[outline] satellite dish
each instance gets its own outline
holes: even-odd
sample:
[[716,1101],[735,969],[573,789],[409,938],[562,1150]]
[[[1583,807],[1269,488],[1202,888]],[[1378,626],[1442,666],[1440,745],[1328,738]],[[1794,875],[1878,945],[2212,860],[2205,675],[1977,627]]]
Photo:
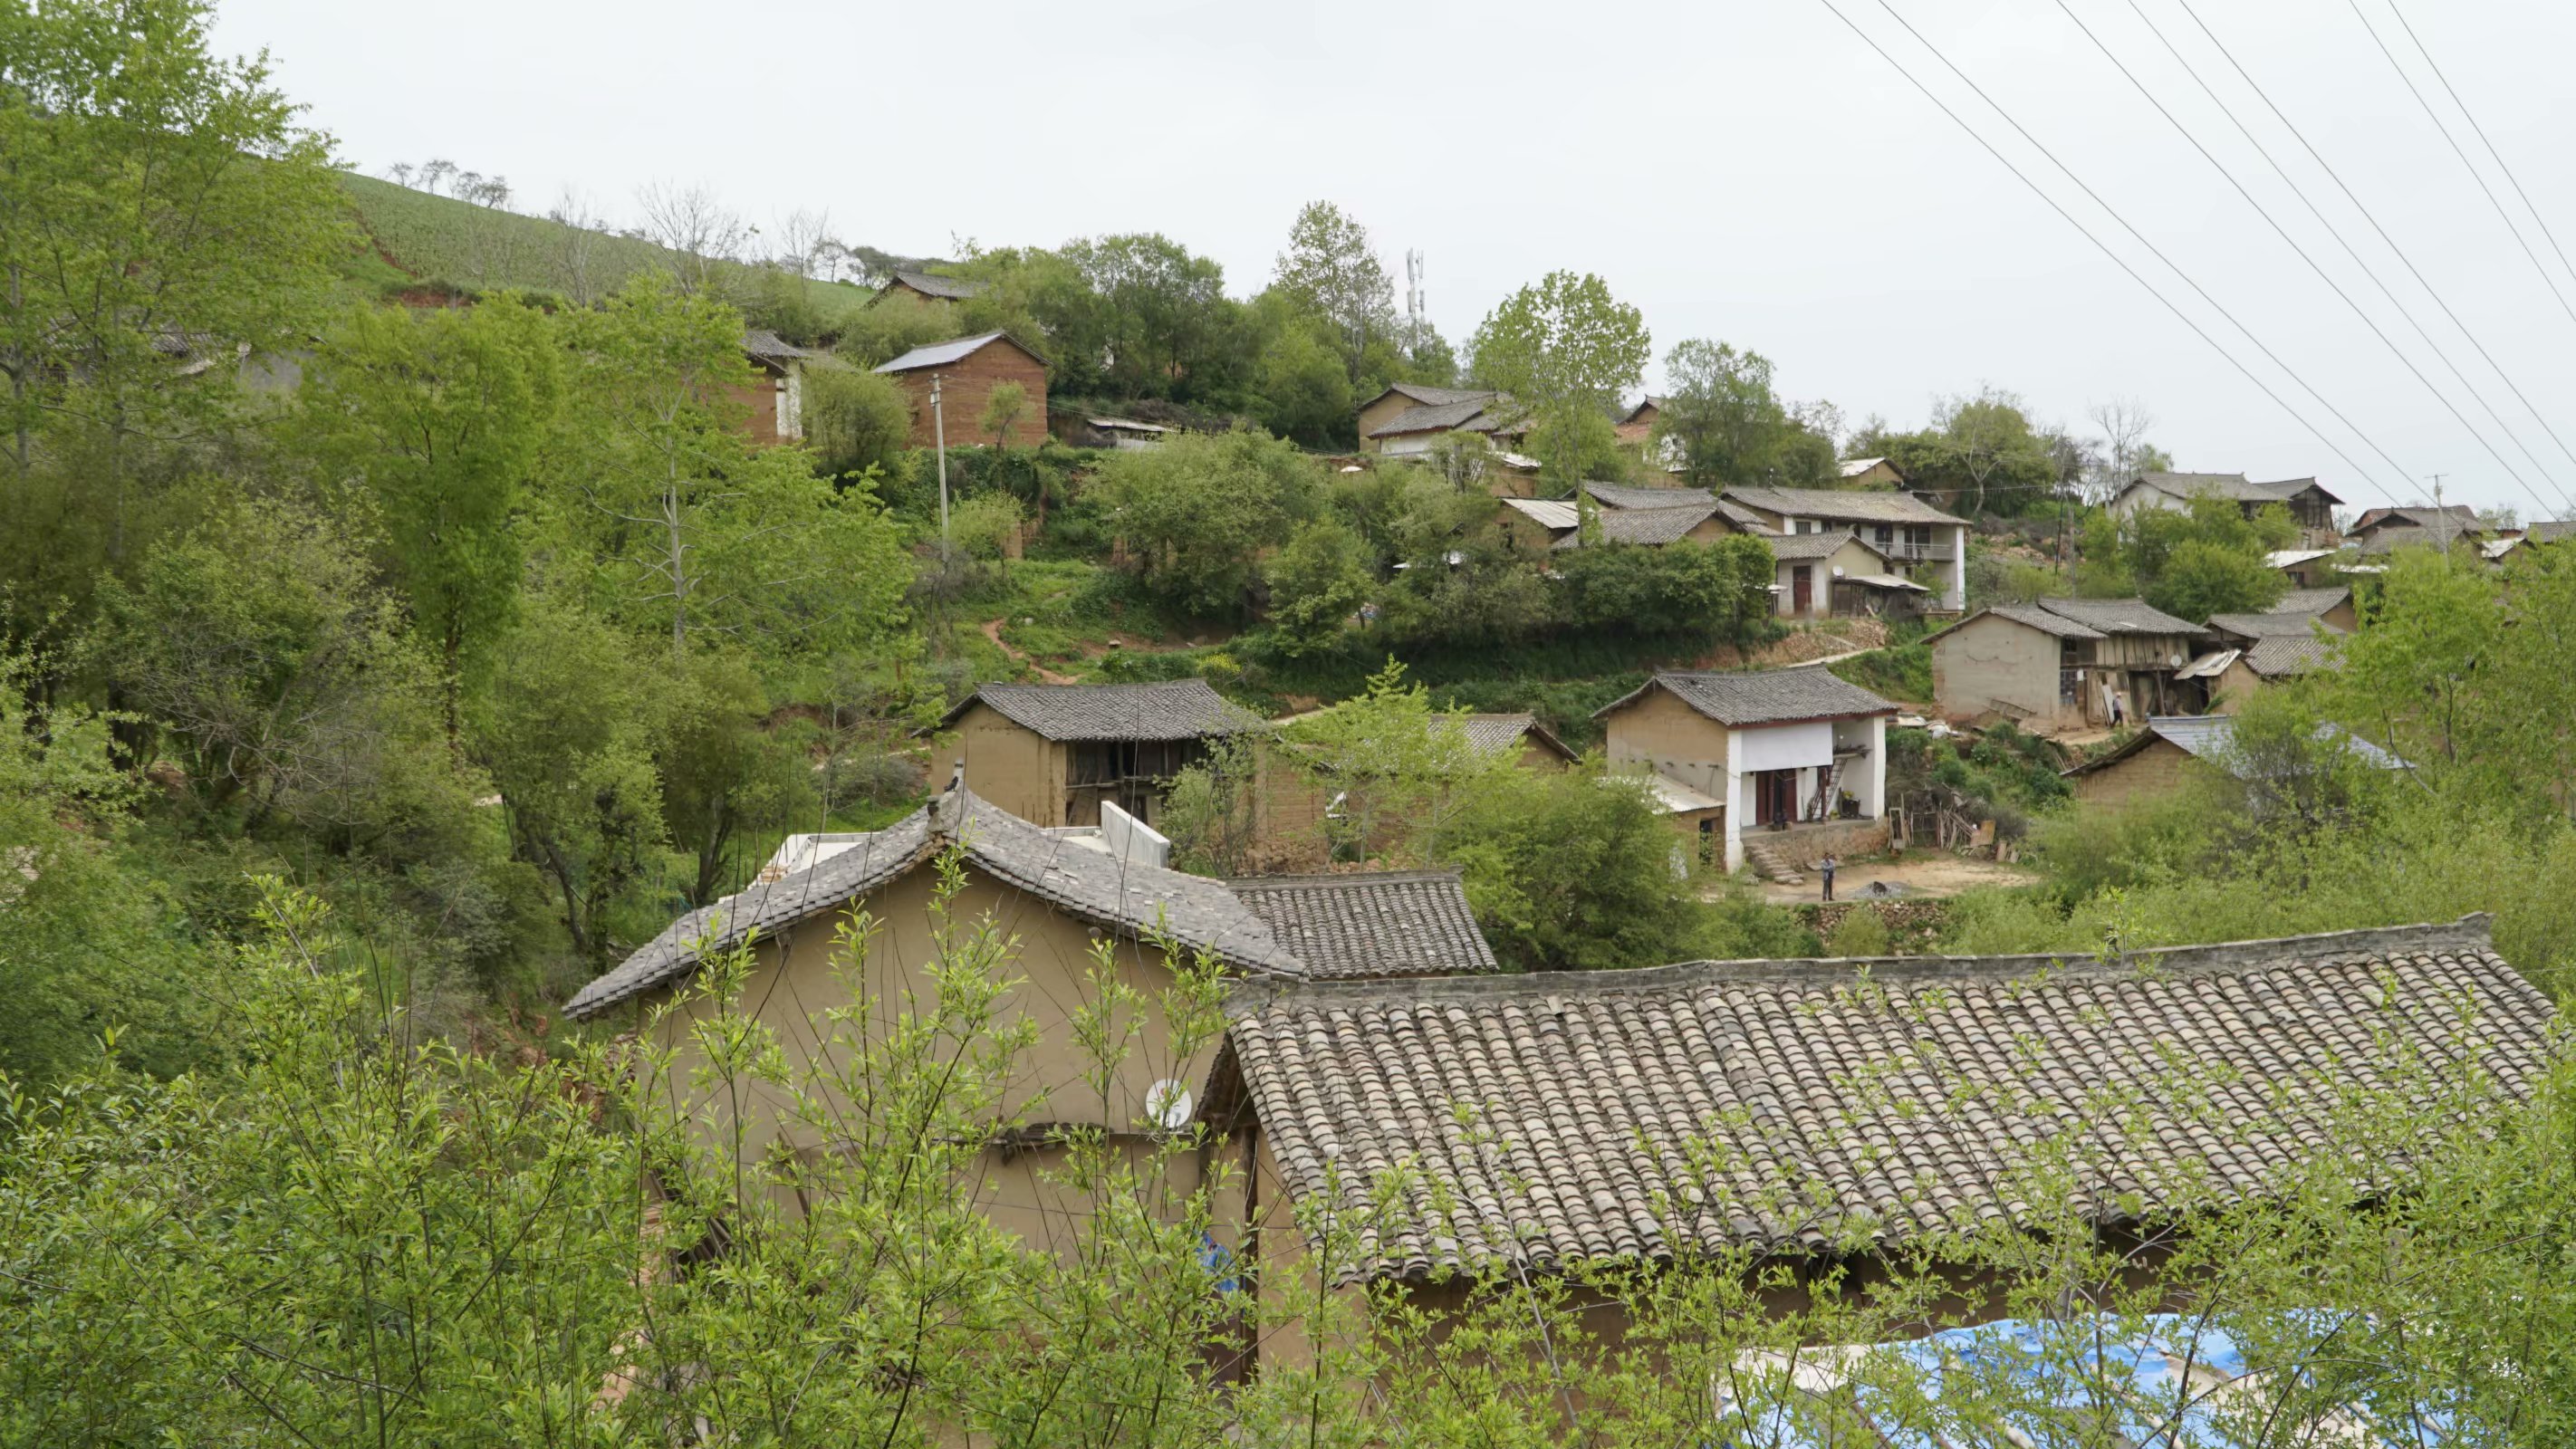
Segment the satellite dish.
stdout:
[[1833,577],[1840,578],[1845,575],[1845,569],[1841,566],[1831,566],[1831,573]]
[[1176,1079],[1161,1079],[1152,1084],[1145,1094],[1145,1108],[1147,1116],[1160,1127],[1169,1131],[1177,1131],[1187,1125],[1194,1106],[1192,1094],[1184,1083]]

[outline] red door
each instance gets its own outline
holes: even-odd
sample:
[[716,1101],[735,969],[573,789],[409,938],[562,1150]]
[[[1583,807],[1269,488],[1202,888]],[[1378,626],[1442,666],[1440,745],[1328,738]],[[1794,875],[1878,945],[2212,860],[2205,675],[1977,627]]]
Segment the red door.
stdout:
[[1801,618],[1811,614],[1813,594],[1813,565],[1803,565],[1793,568],[1793,614]]

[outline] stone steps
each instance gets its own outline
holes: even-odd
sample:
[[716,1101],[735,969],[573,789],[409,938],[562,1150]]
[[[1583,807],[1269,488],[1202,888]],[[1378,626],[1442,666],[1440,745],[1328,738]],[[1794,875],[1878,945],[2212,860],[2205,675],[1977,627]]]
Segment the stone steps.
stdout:
[[1792,886],[1804,885],[1804,877],[1789,866],[1766,844],[1747,841],[1745,845],[1745,856],[1759,875],[1776,883]]

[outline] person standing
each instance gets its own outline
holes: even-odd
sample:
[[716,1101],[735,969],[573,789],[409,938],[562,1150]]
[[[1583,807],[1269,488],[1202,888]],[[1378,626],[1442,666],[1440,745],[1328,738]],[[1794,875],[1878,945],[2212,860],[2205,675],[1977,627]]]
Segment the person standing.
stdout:
[[1818,867],[1822,884],[1822,901],[1831,903],[1834,899],[1834,879],[1838,864],[1836,857],[1829,852],[1820,861]]

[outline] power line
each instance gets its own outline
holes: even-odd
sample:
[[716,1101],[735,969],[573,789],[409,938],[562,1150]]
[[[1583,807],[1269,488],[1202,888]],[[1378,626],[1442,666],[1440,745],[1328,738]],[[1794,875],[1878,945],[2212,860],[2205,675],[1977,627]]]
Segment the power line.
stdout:
[[2572,266],[2545,219],[2490,139],[2416,33],[2395,0],[2389,0],[2390,9],[2416,48],[2517,194],[2565,268],[2576,275],[2576,266]]
[[2412,94],[2477,183],[2555,298],[2572,322],[2576,322],[2576,307],[2571,307],[2567,298],[2547,271],[2482,175],[2470,160],[2445,123],[2416,86],[2360,7],[2357,0],[2348,0],[2348,4],[2408,90]]
[[2480,355],[2566,455],[2576,463],[2576,449],[2571,449],[2457,313],[2435,288],[2354,191],[2226,47],[2187,0],[2175,0],[2203,34],[2334,183]]
[[[1877,0],[1890,16],[2107,214],[2252,343],[2263,355],[2395,470],[2402,480],[2409,472],[2303,378],[2185,271],[2125,218],[1893,9],[1887,0]],[[2375,488],[2388,493],[2386,486],[2277,393],[2016,166],[1829,0],[1819,0],[1857,35],[2020,180],[2261,390]]]
[[2542,497],[2414,364],[2375,321],[2237,179],[2091,29],[2066,0],[2054,1],[2094,46],[2178,133],[2208,161],[2283,241],[2365,325],[2421,384],[2436,397],[2470,435],[2538,502]]
[[[2576,506],[2576,500],[2568,500],[2565,487],[2556,480],[2494,407],[2465,375],[2388,285],[2362,257],[2343,232],[2327,219],[2306,192],[2278,161],[2269,150],[2146,13],[2136,0],[2123,0],[2131,10],[2186,73],[2274,171],[2314,218],[2338,244],[2344,252],[2392,305],[2474,400],[2480,405],[2514,445],[2521,450],[2546,482],[2561,495],[2562,500]],[[2541,501],[2534,490],[2535,501]],[[2280,231],[2279,225],[2275,222],[2275,230]],[[2426,381],[2428,389],[2433,385]],[[2244,189],[2239,185],[2240,195]],[[2496,370],[2502,375],[2501,367]]]

